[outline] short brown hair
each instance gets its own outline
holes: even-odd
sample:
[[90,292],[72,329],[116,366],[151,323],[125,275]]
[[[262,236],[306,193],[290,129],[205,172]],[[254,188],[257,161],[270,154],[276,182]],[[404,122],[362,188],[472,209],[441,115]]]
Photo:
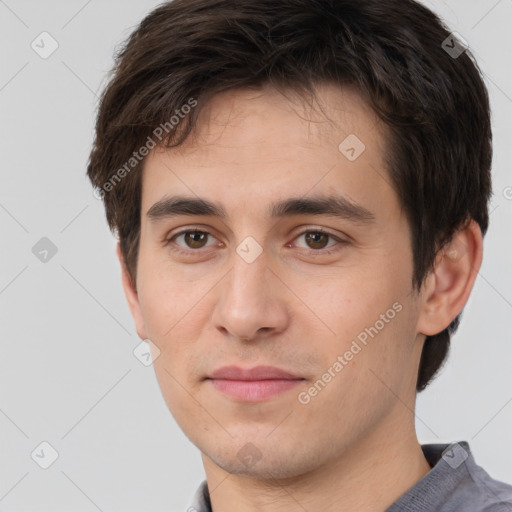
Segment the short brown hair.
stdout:
[[[354,86],[388,127],[386,160],[389,174],[410,224],[414,269],[412,287],[418,290],[433,266],[437,252],[472,218],[477,222],[484,236],[488,226],[488,203],[491,192],[492,139],[488,95],[479,70],[469,50],[462,47],[433,12],[413,0],[176,0],[160,5],[143,20],[116,55],[113,74],[102,95],[96,126],[96,136],[86,172],[104,200],[108,225],[117,233],[130,277],[135,285],[140,228],[142,159],[131,161],[137,151],[193,98],[197,106],[181,120],[177,130],[168,130],[160,142],[171,147],[182,143],[194,127],[200,109],[216,92],[267,84],[313,94],[315,84],[325,81]],[[425,339],[416,388],[423,391],[446,359],[451,334],[455,332],[461,319],[459,314],[445,330]],[[449,48],[459,49],[460,55],[448,52]]]

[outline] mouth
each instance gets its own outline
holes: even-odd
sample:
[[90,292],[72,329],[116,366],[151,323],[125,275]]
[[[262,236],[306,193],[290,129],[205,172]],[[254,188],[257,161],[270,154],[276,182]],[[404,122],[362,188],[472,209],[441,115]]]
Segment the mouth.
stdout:
[[260,366],[250,369],[245,369],[234,366],[223,367],[213,372],[206,378],[216,390],[237,401],[246,402],[257,402],[264,401],[290,390],[305,380],[304,378],[297,376],[279,368],[268,366]]

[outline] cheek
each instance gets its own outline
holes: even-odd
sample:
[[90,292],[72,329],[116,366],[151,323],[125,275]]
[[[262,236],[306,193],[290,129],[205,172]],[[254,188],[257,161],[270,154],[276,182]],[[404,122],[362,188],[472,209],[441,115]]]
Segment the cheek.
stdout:
[[198,411],[194,403],[190,398],[190,394],[195,394],[194,387],[196,383],[193,370],[196,366],[196,361],[201,353],[198,347],[202,322],[199,317],[204,317],[201,303],[195,295],[188,292],[188,286],[183,283],[177,283],[168,277],[165,280],[155,275],[155,277],[144,282],[144,287],[140,297],[140,301],[148,337],[153,341],[160,351],[153,364],[154,370],[163,396],[170,411],[180,424],[184,423],[184,418],[194,418]]
[[407,356],[412,349],[414,338],[414,307],[408,294],[409,289],[401,288],[401,284],[390,274],[386,277],[379,277],[368,274],[356,279],[344,279],[332,280],[323,289],[323,294],[317,290],[309,295],[312,304],[317,304],[316,308],[322,321],[329,327],[328,340],[323,346],[325,361],[330,366],[337,360],[338,356],[343,356],[344,376],[350,375],[350,379],[367,374],[371,368],[382,368],[385,374],[396,372],[396,367],[407,364]]
[[168,340],[177,337],[182,337],[184,328],[189,329],[195,325],[199,326],[200,322],[190,322],[190,318],[196,318],[204,315],[204,304],[208,294],[212,287],[211,279],[188,279],[174,269],[158,266],[149,262],[143,267],[141,263],[139,301],[149,337],[164,343]]
[[394,301],[393,294],[383,283],[378,283],[373,279],[369,279],[368,275],[354,275],[354,272],[345,272],[341,270],[339,275],[321,276],[313,286],[304,283],[296,288],[303,291],[300,296],[306,306],[310,308],[324,324],[326,334],[334,343],[336,349],[341,349],[366,328],[371,326],[379,319],[379,315],[391,307]]
[[[200,347],[201,336],[211,316],[212,298],[208,293],[212,288],[211,283],[191,283],[176,279],[170,274],[155,273],[141,277],[142,284],[139,298],[147,335],[160,351],[159,355],[154,364],[156,374],[166,398],[173,397],[173,403],[168,403],[169,407],[175,408],[177,403],[182,403],[181,396],[183,389],[179,384],[188,387],[195,385],[194,371],[204,356],[204,348]],[[187,396],[184,395],[182,407],[188,408]]]
[[153,363],[155,373],[162,395],[171,414],[183,431],[188,432],[193,432],[200,424],[205,423],[204,412],[200,406],[199,408],[196,400],[190,398],[198,395],[199,389],[189,380],[185,365],[188,354],[182,354],[178,356],[172,351],[167,351]]

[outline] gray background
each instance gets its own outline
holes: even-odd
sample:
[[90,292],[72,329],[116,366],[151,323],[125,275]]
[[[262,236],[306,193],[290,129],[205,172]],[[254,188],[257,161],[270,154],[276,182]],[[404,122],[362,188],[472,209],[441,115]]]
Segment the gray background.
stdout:
[[[2,228],[0,290],[1,337],[0,376],[0,511],[184,511],[204,475],[199,452],[177,427],[164,402],[151,366],[142,365],[131,353],[139,343],[121,288],[119,267],[114,254],[115,242],[107,227],[101,202],[95,199],[84,172],[92,137],[97,98],[111,65],[114,49],[158,2],[150,1],[42,1],[0,0],[0,58],[1,160],[0,219]],[[493,196],[489,231],[484,241],[484,261],[452,348],[450,359],[439,378],[417,399],[417,430],[421,443],[468,440],[477,461],[495,478],[512,483],[512,393],[510,363],[512,356],[512,305],[511,238],[512,202],[511,143],[512,95],[511,48],[512,0],[425,2],[467,40],[485,74],[492,102],[494,139]],[[30,455],[45,440],[56,449],[60,457],[47,469],[40,468]],[[60,47],[45,60],[30,47],[43,30],[49,32]],[[57,253],[42,263],[31,249],[45,236],[57,247]]]

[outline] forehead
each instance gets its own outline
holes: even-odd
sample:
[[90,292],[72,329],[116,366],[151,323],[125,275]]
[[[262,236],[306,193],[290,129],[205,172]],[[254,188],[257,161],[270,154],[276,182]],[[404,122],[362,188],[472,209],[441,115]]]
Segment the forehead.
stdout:
[[389,207],[398,203],[385,168],[385,128],[371,109],[354,90],[341,88],[330,84],[318,85],[314,101],[309,101],[290,92],[283,93],[271,87],[230,91],[214,96],[201,111],[193,131],[180,146],[166,149],[156,147],[148,156],[144,165],[142,209],[144,215],[154,203],[169,195],[195,196],[223,204],[228,215],[250,208],[265,215],[270,211],[269,206],[287,197],[305,197],[309,195],[333,196],[342,194],[349,199],[360,204]]
[[385,126],[353,87],[340,87],[330,83],[320,83],[315,86],[315,95],[311,97],[288,90],[281,91],[267,84],[259,88],[229,90],[213,96],[201,110],[198,121],[189,137],[175,149],[177,154],[188,155],[201,153],[204,157],[216,149],[222,149],[226,155],[232,150],[240,151],[242,144],[252,145],[264,142],[270,152],[275,147],[299,146],[316,150],[322,147],[326,149],[337,149],[342,135],[355,135],[362,141],[367,140],[372,146],[384,144]]

